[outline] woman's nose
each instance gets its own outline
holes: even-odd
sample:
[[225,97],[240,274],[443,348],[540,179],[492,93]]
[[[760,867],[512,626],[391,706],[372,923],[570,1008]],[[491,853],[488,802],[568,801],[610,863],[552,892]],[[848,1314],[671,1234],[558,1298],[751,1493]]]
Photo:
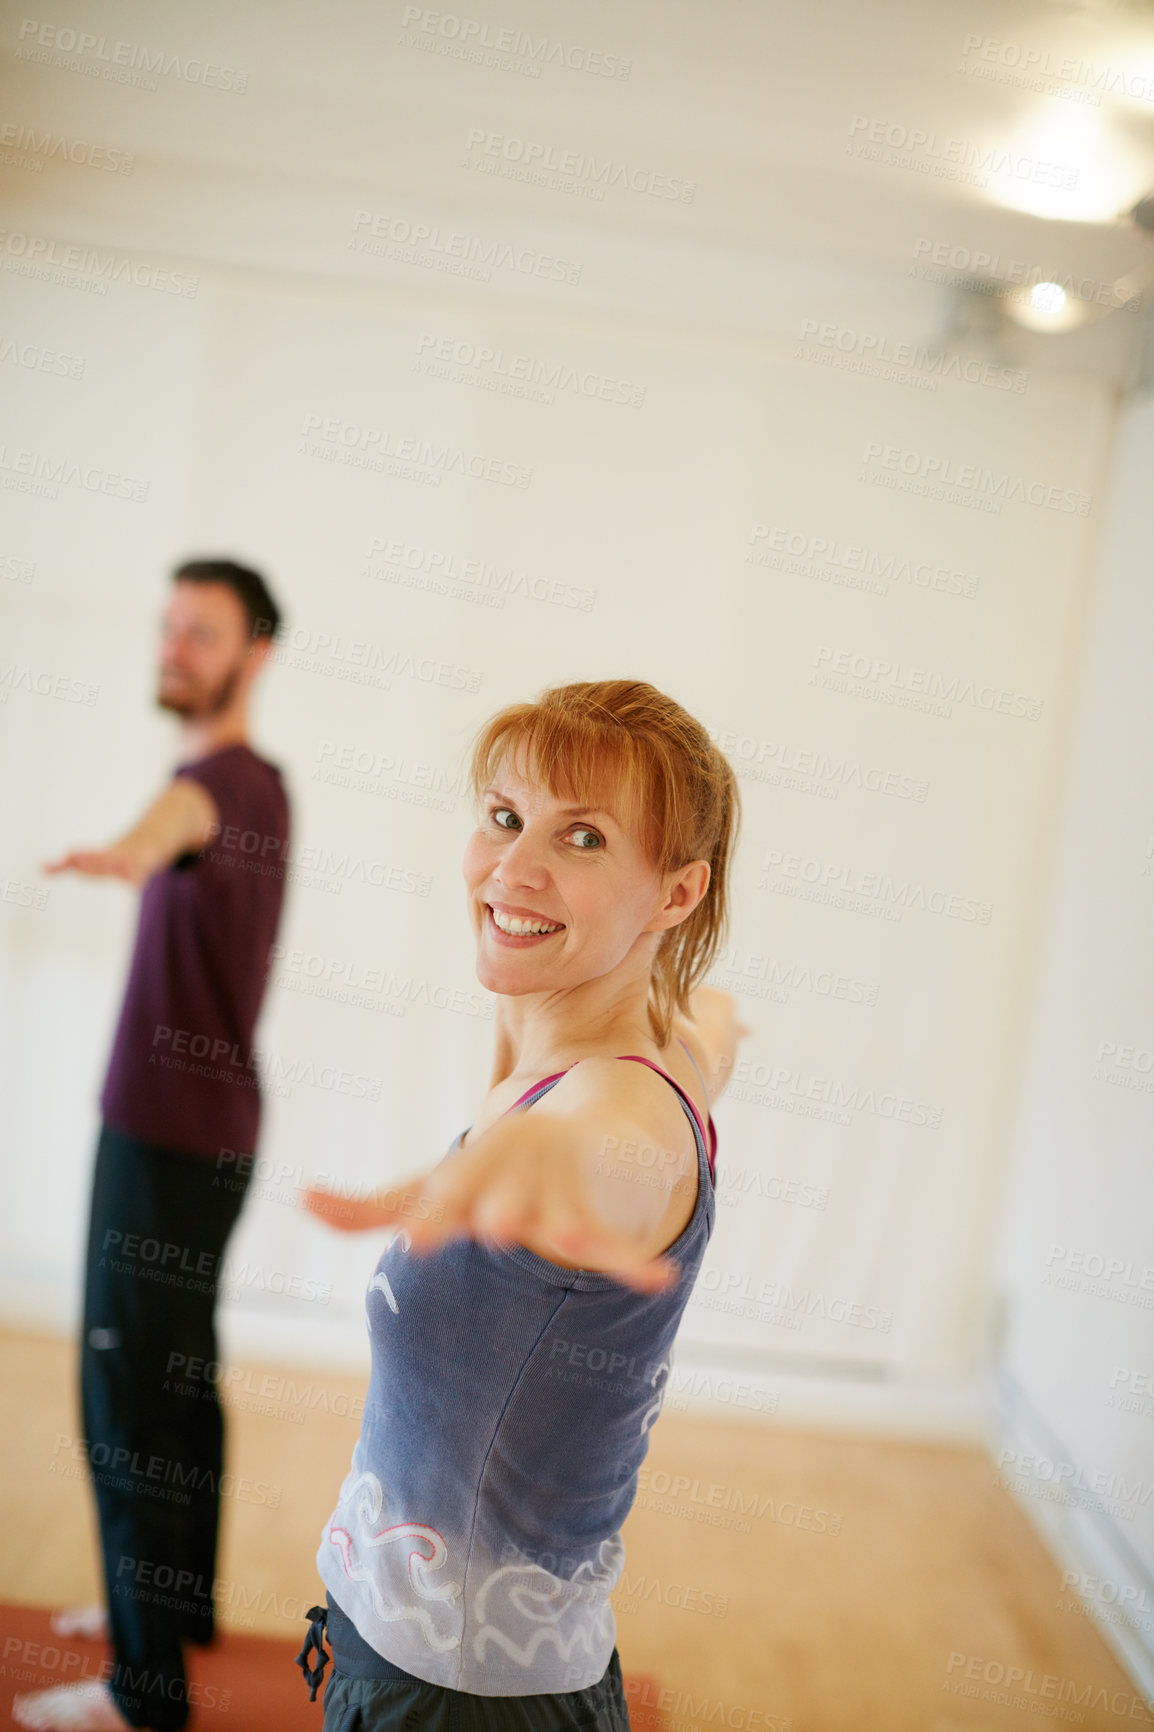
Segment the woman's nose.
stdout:
[[541,841],[529,831],[523,831],[504,849],[497,874],[507,883],[511,874],[517,881],[524,881],[529,877],[540,878],[543,870]]

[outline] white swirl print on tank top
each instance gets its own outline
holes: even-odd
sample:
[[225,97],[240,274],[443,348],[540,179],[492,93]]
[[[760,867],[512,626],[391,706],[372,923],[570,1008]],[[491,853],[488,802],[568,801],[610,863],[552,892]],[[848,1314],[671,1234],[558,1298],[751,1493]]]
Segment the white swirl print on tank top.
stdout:
[[[564,1584],[549,1572],[533,1565],[502,1564],[486,1578],[476,1593],[472,1614],[482,1622],[471,1643],[476,1661],[485,1662],[488,1645],[493,1644],[521,1667],[533,1666],[543,1645],[549,1646],[567,1663],[581,1650],[589,1657],[599,1652],[606,1632],[612,1637],[614,1621],[607,1597],[620,1577],[624,1561],[624,1546],[618,1534],[602,1542],[597,1566],[588,1560]],[[597,1607],[592,1620],[587,1609],[588,1598],[593,1598]],[[581,1596],[580,1589],[590,1590],[588,1597]]]
[[[429,1584],[425,1572],[443,1570],[448,1562],[448,1548],[442,1536],[429,1524],[409,1521],[394,1523],[373,1532],[384,1511],[384,1494],[380,1481],[369,1471],[356,1471],[359,1442],[353,1458],[353,1471],[346,1480],[338,1507],[329,1523],[327,1538],[338,1554],[348,1582],[366,1585],[375,1613],[384,1623],[409,1619],[419,1625],[430,1648],[439,1654],[459,1647],[459,1627],[452,1631],[440,1629],[428,1602],[450,1603],[458,1599],[461,1591],[459,1583]],[[365,1554],[387,1547],[396,1549],[387,1557],[380,1553],[369,1562]],[[396,1593],[387,1596],[383,1589],[395,1578]],[[426,1604],[413,1604],[413,1592]]]

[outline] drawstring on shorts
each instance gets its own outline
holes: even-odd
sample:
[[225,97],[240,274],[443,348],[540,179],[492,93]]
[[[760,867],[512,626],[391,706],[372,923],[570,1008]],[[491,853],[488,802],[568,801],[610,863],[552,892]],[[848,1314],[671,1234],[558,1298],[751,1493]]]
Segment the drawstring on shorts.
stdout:
[[[315,1701],[317,1690],[323,1679],[324,1669],[331,1659],[331,1654],[325,1651],[323,1640],[326,1631],[327,1607],[313,1606],[306,1613],[310,1623],[301,1651],[296,1657],[295,1663],[302,1668],[304,1678],[309,1687],[309,1702]],[[317,1656],[317,1664],[310,1668],[309,1661],[310,1649],[315,1649]]]

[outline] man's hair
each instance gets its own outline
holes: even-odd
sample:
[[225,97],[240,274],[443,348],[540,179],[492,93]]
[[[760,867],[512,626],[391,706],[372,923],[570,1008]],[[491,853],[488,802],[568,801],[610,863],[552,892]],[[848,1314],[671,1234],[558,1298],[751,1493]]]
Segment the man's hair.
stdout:
[[207,584],[223,584],[234,592],[245,609],[250,639],[275,636],[283,617],[263,577],[256,571],[226,559],[193,559],[180,564],[173,572],[173,580]]

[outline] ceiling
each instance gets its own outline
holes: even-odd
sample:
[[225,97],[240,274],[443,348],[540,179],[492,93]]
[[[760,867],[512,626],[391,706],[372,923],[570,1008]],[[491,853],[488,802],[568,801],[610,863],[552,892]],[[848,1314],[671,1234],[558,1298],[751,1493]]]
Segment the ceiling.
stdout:
[[[844,0],[632,0],[529,4],[524,0],[465,0],[461,13],[357,0],[142,5],[106,0],[78,21],[72,0],[55,0],[51,17],[10,17],[1,44],[4,196],[8,228],[212,270],[324,282],[331,292],[457,294],[464,279],[432,263],[431,244],[559,258],[580,281],[561,283],[507,263],[492,269],[486,291],[554,317],[599,315],[783,342],[805,318],[865,321],[923,338],[946,319],[942,284],[925,276],[926,264],[947,259],[946,277],[1068,275],[1092,288],[1154,263],[1154,241],[1125,221],[1125,210],[1154,185],[1154,5],[876,0],[867,7]],[[1133,369],[1140,321],[1099,311],[1072,337],[1021,338],[1035,365],[1092,366],[1120,379]],[[130,173],[63,159],[59,139],[76,154],[131,153]],[[430,230],[423,261],[397,251],[410,224]],[[527,156],[556,164],[546,187],[523,178]],[[614,177],[599,188],[590,161]],[[690,181],[692,199],[664,195]],[[73,31],[98,39],[75,48]]]

